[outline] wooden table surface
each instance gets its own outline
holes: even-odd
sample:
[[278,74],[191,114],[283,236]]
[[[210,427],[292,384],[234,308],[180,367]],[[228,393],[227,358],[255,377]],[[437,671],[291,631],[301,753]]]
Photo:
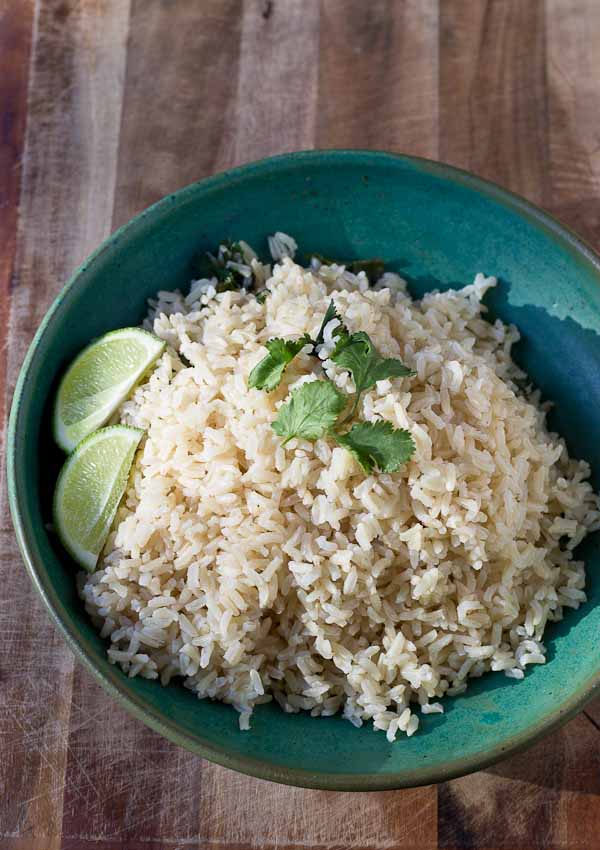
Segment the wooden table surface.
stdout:
[[[213,0],[0,0],[0,308],[3,338],[0,342],[0,425],[4,422],[18,370],[31,338],[48,305],[75,267],[111,230],[166,193],[226,167],[271,154],[314,146],[380,148],[444,160],[495,180],[548,209],[600,248],[600,0]],[[0,496],[0,850],[169,850],[199,848],[385,849],[482,848],[516,850],[600,847],[600,704],[598,700],[558,732],[525,753],[480,773],[435,787],[376,794],[345,794],[292,789],[249,778],[203,761],[161,739],[114,704],[73,658],[36,599],[17,552],[3,486]]]

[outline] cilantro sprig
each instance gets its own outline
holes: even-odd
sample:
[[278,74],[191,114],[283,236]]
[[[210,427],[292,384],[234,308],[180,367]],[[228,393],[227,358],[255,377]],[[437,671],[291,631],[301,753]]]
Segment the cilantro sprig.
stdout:
[[248,244],[243,241],[233,241],[228,239],[220,243],[216,251],[199,253],[194,257],[193,264],[194,274],[201,278],[216,278],[215,290],[219,293],[230,291],[238,291],[253,292],[257,298],[262,303],[269,291],[264,288],[257,291],[257,281],[252,261],[258,257]]
[[240,243],[227,240],[219,246],[216,256],[207,251],[207,258],[211,266],[213,275],[217,278],[217,292],[241,289],[250,290],[254,285],[254,276],[243,247]]
[[416,448],[409,430],[394,428],[389,421],[381,420],[357,423],[344,433],[339,433],[334,427],[347,402],[347,396],[326,379],[303,384],[292,392],[290,399],[281,406],[271,428],[284,439],[283,446],[295,437],[313,441],[329,434],[338,444],[350,452],[367,474],[376,466],[383,472],[390,473],[396,471],[412,457]]
[[251,371],[248,380],[248,388],[256,388],[270,392],[278,386],[288,365],[306,345],[312,345],[311,354],[316,355],[319,347],[323,344],[325,327],[336,318],[340,322],[339,326],[334,330],[334,336],[349,335],[332,299],[327,309],[316,338],[312,339],[307,333],[297,340],[286,340],[279,338],[272,338],[265,343],[268,353]]
[[325,327],[334,320],[339,321],[332,334],[337,343],[329,358],[338,366],[350,372],[354,383],[355,393],[348,414],[339,422],[339,417],[348,406],[349,398],[328,379],[308,382],[293,390],[288,400],[281,405],[272,426],[275,433],[284,438],[283,446],[294,438],[315,440],[328,435],[353,455],[365,472],[369,473],[376,467],[383,472],[395,472],[414,455],[415,446],[409,430],[394,428],[390,422],[383,420],[355,423],[348,431],[340,432],[339,428],[354,417],[363,394],[379,381],[394,377],[407,377],[416,374],[396,358],[385,358],[380,355],[368,334],[364,332],[349,333],[332,299],[329,305],[315,339],[306,334],[296,340],[271,339],[266,342],[268,353],[251,371],[248,381],[249,387],[271,391],[278,386],[288,365],[305,346],[313,345],[311,353],[316,354],[324,341]]

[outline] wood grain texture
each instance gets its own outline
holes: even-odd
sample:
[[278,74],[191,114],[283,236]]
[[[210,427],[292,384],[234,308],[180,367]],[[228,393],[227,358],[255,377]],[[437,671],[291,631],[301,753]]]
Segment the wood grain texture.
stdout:
[[240,48],[242,3],[238,0],[184,0],[176,4],[151,0],[133,0],[128,50],[117,186],[113,223],[116,228],[137,212],[171,191],[230,165],[233,159]]
[[319,0],[289,0],[283,3],[266,3],[262,0],[251,0],[243,5],[239,74],[236,104],[235,140],[233,151],[235,164],[275,154],[314,146],[318,101],[319,50]]
[[147,842],[159,842],[168,837],[178,841],[192,842],[197,838],[201,797],[202,763],[196,757],[170,744],[116,707],[100,687],[78,667],[74,675],[71,715],[68,734],[63,815],[63,835],[68,836],[76,848],[76,841],[93,836],[99,842],[119,842],[128,845],[139,838]]
[[[0,133],[0,246],[0,316],[4,317],[8,315],[10,293],[16,256],[18,212],[21,178],[21,167],[24,144],[27,107],[27,90],[29,74],[31,38],[33,23],[33,0],[8,0],[0,8],[0,100],[1,108]],[[6,383],[6,358],[7,348],[4,344],[0,350],[0,424],[5,421]],[[0,454],[4,454],[3,428],[0,428]]]
[[[49,303],[78,262],[110,231],[125,51],[126,5],[120,0],[93,3],[55,0],[37,5],[17,256],[10,303],[7,384],[12,388],[26,348]],[[0,738],[2,742],[0,835],[42,838],[45,850],[60,848],[67,756],[67,733],[71,711],[74,659],[46,618],[21,565],[9,521],[4,486],[1,492],[0,562],[2,659],[0,693]]]
[[438,0],[376,0],[366,3],[361,0],[322,0],[321,8],[317,147],[381,148],[434,158],[438,156]]
[[[223,0],[34,0],[0,0],[0,312],[11,320],[0,350],[0,416],[32,334],[55,293],[80,261],[112,229],[161,196],[210,173],[264,155],[313,146],[379,147],[444,159],[495,180],[549,208],[600,247],[600,2],[591,0]],[[0,502],[0,850],[255,850],[465,850],[600,850],[600,699],[551,738],[494,768],[440,786],[399,792],[351,795],[289,788],[238,775],[176,748],[122,712],[72,659],[35,599],[16,552],[2,488]],[[23,105],[31,66],[27,117]],[[2,388],[3,361],[6,365],[8,395]]]
[[440,158],[490,179],[543,205],[548,199],[548,172],[546,50],[546,10],[543,0],[506,0],[474,3],[469,0],[455,0],[440,5]]
[[594,0],[548,0],[547,13],[547,49],[549,149],[551,190],[550,207],[552,212],[598,247],[600,232],[600,123],[594,118],[600,108],[600,55],[597,48],[600,43],[600,5]]
[[261,848],[306,848],[310,850],[324,848],[338,848],[346,850],[377,850],[385,848],[411,848],[429,850],[437,846],[436,791],[434,787],[397,792],[348,794],[289,788],[246,777],[207,763],[204,767],[201,839],[210,845]]

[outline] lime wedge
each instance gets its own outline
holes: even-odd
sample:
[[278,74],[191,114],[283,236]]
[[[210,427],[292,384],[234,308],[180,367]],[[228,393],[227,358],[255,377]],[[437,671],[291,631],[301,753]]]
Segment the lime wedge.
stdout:
[[127,484],[129,473],[136,450],[144,431],[140,429],[117,425],[101,429],[84,439],[67,459],[60,473],[55,490],[53,507],[55,527],[62,543],[77,563],[92,573],[95,568],[99,555],[104,545]]
[[108,333],[93,342],[80,353],[69,367],[59,386],[54,408],[53,421],[54,438],[62,449],[69,452],[85,437],[105,424],[118,407],[165,349],[165,343],[150,333],[138,328],[126,328]]

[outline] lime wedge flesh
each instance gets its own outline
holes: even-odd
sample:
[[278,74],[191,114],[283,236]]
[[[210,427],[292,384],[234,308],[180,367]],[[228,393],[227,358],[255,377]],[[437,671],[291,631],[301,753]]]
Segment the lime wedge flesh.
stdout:
[[69,453],[84,438],[105,424],[165,349],[165,343],[150,333],[139,328],[126,328],[108,333],[93,342],[80,353],[67,370],[60,383],[55,403],[53,419],[54,438],[62,449]]
[[77,563],[92,573],[95,568],[99,555],[105,543],[118,507],[124,493],[135,453],[144,431],[140,429],[117,425],[100,429],[82,441],[67,459],[57,481],[54,497],[54,523],[61,542]]

